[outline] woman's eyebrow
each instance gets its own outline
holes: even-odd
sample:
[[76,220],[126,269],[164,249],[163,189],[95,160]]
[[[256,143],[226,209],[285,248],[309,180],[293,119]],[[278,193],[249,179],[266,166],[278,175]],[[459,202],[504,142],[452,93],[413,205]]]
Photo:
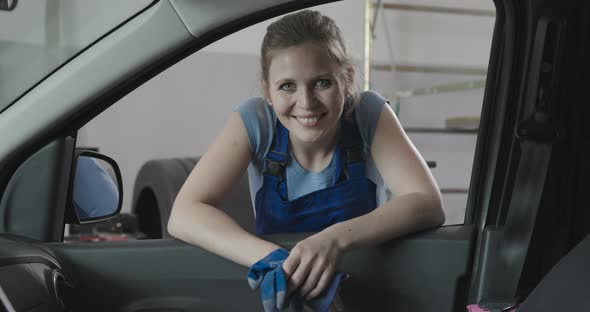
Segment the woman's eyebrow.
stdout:
[[323,73],[315,76],[312,80],[315,80],[323,78],[332,78],[334,77],[333,73],[327,72],[328,73]]
[[277,80],[272,84],[275,85],[279,85],[289,82],[293,82],[296,80],[289,78],[282,78]]

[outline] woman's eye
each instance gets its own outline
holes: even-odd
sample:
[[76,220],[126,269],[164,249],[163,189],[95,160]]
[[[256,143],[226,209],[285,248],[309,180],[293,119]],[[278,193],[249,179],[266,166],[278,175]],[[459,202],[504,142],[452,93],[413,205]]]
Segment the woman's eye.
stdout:
[[295,84],[293,83],[285,83],[280,86],[280,89],[284,91],[291,92],[295,90]]
[[322,88],[329,87],[331,83],[330,80],[326,79],[318,79],[320,80],[316,81],[316,86]]

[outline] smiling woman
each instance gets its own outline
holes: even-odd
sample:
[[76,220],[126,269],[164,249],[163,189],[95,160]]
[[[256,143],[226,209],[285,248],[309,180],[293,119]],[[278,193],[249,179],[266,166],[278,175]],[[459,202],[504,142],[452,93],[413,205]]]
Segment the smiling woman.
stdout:
[[[419,33],[427,37],[396,42],[400,62],[438,60],[439,66],[399,66],[398,85],[376,74],[372,90],[353,94],[336,52],[339,42],[297,41],[287,45],[271,45],[266,76],[257,82],[258,56],[240,54],[246,42],[260,42],[261,36],[241,38],[226,52],[209,54],[201,49],[216,40],[256,23],[324,2],[328,0],[157,0],[110,32],[107,24],[126,20],[111,2],[84,2],[77,0],[23,1],[12,11],[0,11],[3,61],[1,87],[16,86],[17,81],[30,83],[4,103],[13,103],[0,114],[0,301],[18,311],[125,311],[259,311],[287,304],[312,306],[315,311],[324,311],[332,298],[340,298],[347,311],[464,311],[467,304],[491,310],[512,307],[525,297],[518,312],[590,311],[587,292],[588,269],[588,249],[577,247],[561,261],[556,261],[590,231],[590,213],[586,196],[590,183],[590,135],[588,82],[590,78],[590,1],[582,0],[500,0],[480,2],[498,8],[495,23],[485,11],[441,8],[441,0],[418,0],[415,6],[378,2],[397,18],[399,34]],[[71,223],[68,213],[79,173],[76,145],[99,148],[122,163],[122,176],[133,182],[137,167],[150,158],[191,156],[154,164],[161,169],[151,179],[183,181],[189,170],[194,170],[177,199],[170,225],[172,233],[198,246],[167,238],[162,239],[85,243],[64,239],[64,223]],[[474,161],[471,183],[466,215],[457,215],[454,225],[399,237],[441,223],[437,187],[413,145],[456,179]],[[342,1],[319,14],[307,11],[290,15],[272,25],[289,25],[288,18],[303,17],[330,24],[331,15],[344,27],[359,28],[353,43],[362,41],[362,31],[363,1]],[[44,29],[46,8],[60,8],[47,16],[69,16],[74,7],[83,12],[77,21],[107,32],[91,36],[60,18],[58,38],[28,38],[31,29]],[[478,131],[440,128],[453,109],[482,117]],[[83,37],[91,41],[71,59],[54,62],[58,47],[39,48],[50,42],[74,42]],[[443,138],[446,133],[477,140],[476,157],[458,158],[458,146]],[[387,103],[387,92],[400,88],[402,124],[414,133],[409,141]],[[245,191],[250,178],[251,193],[231,201],[237,214],[225,214],[221,203],[231,197],[226,192],[234,181]],[[255,207],[258,234],[240,230],[241,217],[252,217],[251,201]],[[472,15],[484,15],[482,26],[495,24],[492,48]],[[332,27],[313,32],[298,22],[286,29],[288,39],[297,38],[293,32],[316,35]],[[111,169],[94,171],[109,190],[115,191]],[[456,93],[465,86],[479,88],[486,72],[485,94],[471,90],[461,102]],[[195,168],[195,160],[220,127],[223,118],[228,121]],[[446,163],[422,147],[446,151],[454,163]],[[436,131],[436,145],[420,145],[420,138]],[[160,185],[172,199],[182,184]],[[93,20],[93,15],[104,16],[103,4],[114,19]],[[433,172],[442,186],[468,186],[452,183]],[[79,131],[92,119],[103,127]],[[434,128],[417,123],[417,116],[428,117]],[[15,49],[30,41],[36,53]],[[474,0],[456,0],[464,7],[479,5]],[[100,182],[96,175],[83,180],[94,187]],[[252,288],[262,288],[262,305],[259,294],[246,288],[246,280]],[[381,196],[380,188],[388,186],[393,197]],[[47,56],[56,69],[40,66]],[[109,199],[122,207],[120,192]],[[423,52],[432,52],[439,59],[427,58]],[[476,73],[464,67],[479,64]],[[163,72],[177,62],[176,70]]]
[[[418,10],[396,19],[399,33],[416,32],[430,36],[394,44],[417,58],[407,59],[398,52],[399,61],[429,61],[422,52],[434,51],[442,64],[457,66],[399,66],[402,84],[392,86],[376,74],[372,91],[361,92],[356,100],[339,68],[343,68],[330,49],[304,41],[271,49],[264,92],[258,92],[256,74],[259,70],[256,57],[240,55],[242,43],[261,40],[237,40],[239,47],[227,54],[206,55],[200,49],[223,36],[266,19],[324,2],[320,0],[218,0],[214,1],[160,0],[52,71],[38,77],[0,113],[0,282],[16,311],[40,309],[43,302],[53,302],[72,311],[261,311],[259,295],[245,288],[246,277],[253,288],[277,282],[274,294],[263,291],[265,303],[312,304],[311,297],[332,299],[338,291],[338,284],[349,274],[339,294],[349,311],[461,311],[468,302],[485,307],[507,307],[517,294],[521,299],[577,236],[587,232],[587,132],[587,77],[588,0],[493,1],[499,7],[484,105],[474,96],[463,102],[474,116],[483,108],[467,216],[453,219],[460,224],[399,238],[403,234],[440,223],[432,212],[438,201],[423,199],[437,190],[427,173],[424,184],[415,181],[427,171],[413,145],[456,178],[463,171],[457,166],[446,164],[419,145],[425,124],[410,123],[412,117],[430,115],[439,143],[450,129],[441,129],[455,100],[448,97],[430,97],[432,90],[455,90],[439,84],[452,73],[455,85],[471,85],[463,69],[482,55],[471,44],[489,52],[484,35],[459,31],[475,29],[473,17],[442,16],[452,27],[441,35],[442,24],[433,25],[434,14],[465,14],[466,10],[444,10],[430,6],[389,6],[389,10]],[[75,144],[85,144],[110,154],[120,147],[114,158],[123,162],[123,175],[130,182],[145,158],[195,156],[203,153],[200,144],[217,132],[221,114],[228,121],[177,199],[172,224],[206,243],[216,253],[172,239],[96,243],[64,242],[62,235],[68,192],[75,188]],[[227,197],[219,180],[235,182],[248,167],[254,196],[234,201],[236,208],[253,217],[248,201],[253,199],[260,233],[273,235],[246,235],[217,209]],[[401,115],[404,126],[415,130],[410,143],[387,104],[387,92],[398,89],[416,97],[402,99]],[[362,1],[341,1],[344,15],[326,9],[327,16],[363,18]],[[111,114],[103,128],[76,135],[80,127],[99,115]],[[446,142],[438,146],[467,168],[472,162],[456,157],[457,147]],[[19,29],[0,27],[5,33],[28,29],[38,20],[25,16]],[[56,0],[62,15],[81,1]],[[185,173],[195,165],[189,161],[170,162]],[[221,258],[218,254],[241,257],[246,268]],[[380,197],[380,186],[392,187],[393,198]],[[44,60],[21,56],[22,68]],[[155,76],[178,61],[182,70]],[[4,76],[22,74],[14,69],[3,73],[1,84],[13,83]],[[9,15],[35,3],[22,1]],[[132,100],[109,107],[127,93]],[[146,155],[139,145],[149,145],[156,152]],[[75,30],[60,23],[64,37]],[[187,58],[192,52],[206,59],[202,62]],[[437,177],[443,186],[468,186],[455,184]],[[300,26],[286,29],[316,34]],[[444,70],[449,74],[434,81],[430,79]],[[131,91],[145,82],[144,93]],[[168,86],[145,83],[150,82],[167,80]],[[94,140],[103,135],[112,145]],[[362,23],[357,38],[351,43],[362,41]],[[374,247],[376,241],[398,238]],[[352,19],[343,18],[341,24],[350,26]],[[488,53],[479,65],[487,68]],[[312,229],[312,233],[283,233]],[[343,258],[334,269],[331,260]],[[91,24],[91,15],[79,19]],[[419,83],[407,87],[419,74]],[[463,6],[472,6],[475,1],[465,0]],[[533,129],[560,130],[539,133]],[[195,109],[187,113],[182,104]],[[143,121],[149,128],[136,128]]]
[[[424,161],[408,138],[385,98],[374,92],[363,92],[359,97],[354,88],[354,70],[348,58],[340,30],[332,19],[315,11],[306,10],[282,17],[268,27],[261,48],[262,79],[260,83],[265,97],[248,99],[240,104],[216,139],[194,168],[176,198],[167,228],[173,236],[199,246],[250,268],[249,281],[253,288],[262,287],[262,300],[266,311],[275,311],[289,304],[308,305],[315,311],[327,311],[336,297],[341,283],[346,275],[335,271],[341,255],[350,250],[379,243],[413,232],[441,225],[444,221],[440,191]],[[257,235],[282,233],[311,232],[315,234],[297,243],[289,253],[280,246],[248,233],[226,214],[217,208],[221,200],[248,166],[252,198],[256,214],[256,231]],[[388,187],[395,195],[391,200],[379,195]]]

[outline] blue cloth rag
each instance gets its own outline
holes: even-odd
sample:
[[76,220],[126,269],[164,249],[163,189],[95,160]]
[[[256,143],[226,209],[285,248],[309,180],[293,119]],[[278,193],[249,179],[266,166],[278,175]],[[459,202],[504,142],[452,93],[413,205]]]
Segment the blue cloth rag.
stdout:
[[255,290],[260,287],[262,303],[265,311],[270,312],[278,311],[284,307],[287,287],[286,277],[282,268],[282,264],[289,254],[287,250],[281,248],[274,251],[269,254],[264,258],[255,263],[250,269],[248,275],[248,282],[252,290]]
[[275,312],[288,307],[291,302],[296,310],[301,310],[304,303],[315,312],[324,312],[328,311],[340,284],[347,276],[345,273],[336,273],[327,289],[321,295],[312,300],[306,302],[301,296],[297,295],[292,296],[289,300],[286,297],[287,282],[285,274],[282,268],[282,264],[287,258],[290,253],[286,250],[281,248],[272,252],[264,258],[254,264],[250,269],[248,275],[248,281],[252,290],[260,289],[263,306],[265,312]]

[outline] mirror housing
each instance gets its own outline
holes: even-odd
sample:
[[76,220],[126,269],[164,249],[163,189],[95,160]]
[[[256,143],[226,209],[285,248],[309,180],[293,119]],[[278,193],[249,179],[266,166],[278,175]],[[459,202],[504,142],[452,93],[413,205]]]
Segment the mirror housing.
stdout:
[[0,10],[5,11],[11,11],[15,9],[17,5],[18,1],[16,0],[0,0]]
[[73,167],[72,169],[65,216],[65,222],[71,224],[82,224],[102,221],[113,217],[119,214],[121,210],[123,194],[121,173],[117,163],[110,157],[89,150],[77,149],[74,155]]

